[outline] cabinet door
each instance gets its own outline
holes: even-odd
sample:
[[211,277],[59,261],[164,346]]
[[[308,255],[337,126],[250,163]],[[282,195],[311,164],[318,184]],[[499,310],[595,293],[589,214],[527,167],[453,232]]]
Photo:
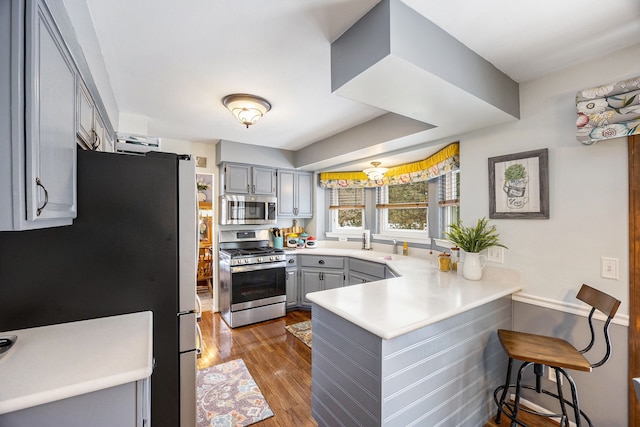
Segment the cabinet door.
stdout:
[[344,272],[322,272],[323,286],[323,290],[333,289],[336,288],[343,287],[344,283]]
[[85,146],[90,149],[95,149],[94,146],[95,138],[93,133],[94,127],[94,114],[95,110],[94,103],[83,81],[78,78],[77,85],[77,117],[76,121],[77,131],[77,135]]
[[225,192],[229,193],[244,194],[248,194],[250,191],[250,187],[251,165],[227,164],[225,167]]
[[317,270],[301,270],[302,288],[302,294],[301,299],[304,305],[311,306],[311,302],[306,297],[307,293],[315,292],[323,290],[322,285],[321,276],[321,272]]
[[96,111],[94,123],[94,149],[97,151],[107,151],[106,134],[106,129],[103,121],[99,114],[98,115]]
[[271,168],[257,167],[254,166],[252,172],[253,172],[252,193],[258,195],[276,195],[276,188],[275,169]]
[[26,158],[26,216],[28,221],[42,221],[64,219],[61,223],[71,224],[71,220],[76,216],[76,71],[62,39],[44,2],[40,1],[27,2],[26,61],[26,76],[25,80],[26,110],[25,118],[26,142],[25,146]]
[[349,275],[348,283],[350,286],[353,285],[365,283],[369,282],[368,278],[361,274],[351,272]]
[[277,190],[278,202],[278,216],[294,216],[295,200],[294,192],[295,188],[295,171],[278,170],[277,174],[278,192]]
[[297,269],[286,269],[286,295],[287,307],[296,306],[298,297],[297,286],[297,273],[298,273]]
[[307,218],[311,218],[313,213],[313,173],[297,172],[296,187],[296,213],[297,217]]

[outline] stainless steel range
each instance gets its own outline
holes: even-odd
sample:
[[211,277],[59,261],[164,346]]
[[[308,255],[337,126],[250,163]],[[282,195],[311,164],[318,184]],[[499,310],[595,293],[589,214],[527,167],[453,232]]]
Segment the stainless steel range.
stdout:
[[227,324],[233,328],[284,316],[286,312],[286,264],[284,250],[269,247],[269,230],[242,230],[240,231],[221,231],[219,238],[219,249],[220,311]]

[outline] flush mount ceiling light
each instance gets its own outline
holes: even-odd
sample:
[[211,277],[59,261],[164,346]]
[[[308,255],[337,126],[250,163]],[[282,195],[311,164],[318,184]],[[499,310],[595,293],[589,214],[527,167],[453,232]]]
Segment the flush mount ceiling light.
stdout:
[[363,171],[367,176],[370,180],[372,180],[376,181],[381,180],[384,176],[384,175],[388,170],[388,168],[383,168],[377,167],[382,163],[378,162],[371,162],[371,163],[373,167],[371,168],[364,169]]
[[266,99],[250,94],[231,94],[224,97],[222,100],[223,105],[228,108],[240,123],[244,124],[247,128],[251,125],[255,124],[263,115],[271,109],[271,105]]

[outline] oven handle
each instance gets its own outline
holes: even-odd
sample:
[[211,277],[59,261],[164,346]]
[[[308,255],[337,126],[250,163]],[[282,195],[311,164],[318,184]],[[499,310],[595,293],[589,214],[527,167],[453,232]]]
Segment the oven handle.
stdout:
[[231,273],[238,273],[252,271],[271,269],[278,268],[286,268],[286,261],[280,261],[278,262],[274,262],[259,264],[254,264],[235,266],[231,267]]

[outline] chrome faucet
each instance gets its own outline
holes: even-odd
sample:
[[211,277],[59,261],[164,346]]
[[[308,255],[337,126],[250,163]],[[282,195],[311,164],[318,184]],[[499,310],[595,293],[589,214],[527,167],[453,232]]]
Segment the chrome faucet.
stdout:
[[392,253],[394,254],[398,254],[398,248],[397,241],[395,238],[393,241],[393,248]]

